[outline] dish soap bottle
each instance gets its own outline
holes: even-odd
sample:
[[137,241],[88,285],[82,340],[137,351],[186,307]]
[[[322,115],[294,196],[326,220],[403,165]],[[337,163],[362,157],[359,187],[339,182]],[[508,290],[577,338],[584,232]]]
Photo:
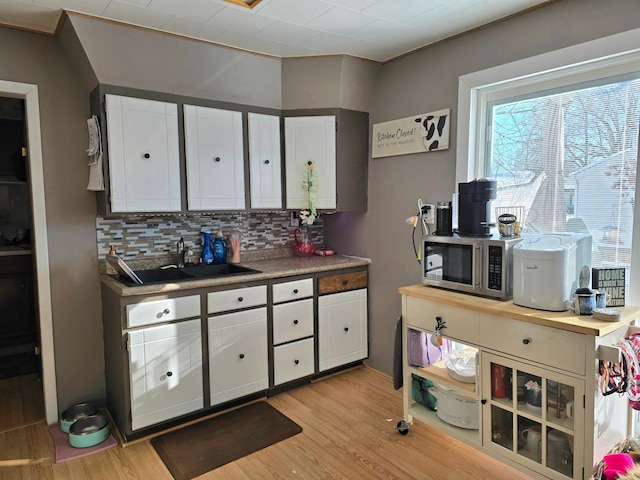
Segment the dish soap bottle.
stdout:
[[203,264],[212,264],[214,260],[214,256],[212,247],[211,242],[211,237],[209,232],[203,232],[204,237],[203,240],[203,247],[201,256]]
[[[115,269],[110,263],[106,262],[106,273],[109,275],[115,275],[118,273]],[[115,255],[117,254],[115,249],[113,245],[110,245],[110,249],[109,250],[108,255]]]
[[227,260],[226,253],[226,243],[223,236],[221,231],[218,231],[216,235],[215,239],[213,243],[213,264],[226,264]]

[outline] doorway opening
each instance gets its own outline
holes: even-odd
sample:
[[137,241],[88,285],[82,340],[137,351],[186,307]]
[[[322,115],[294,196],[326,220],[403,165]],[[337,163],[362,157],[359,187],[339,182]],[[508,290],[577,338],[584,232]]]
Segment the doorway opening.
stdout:
[[[13,152],[10,160],[1,160],[0,165],[0,177],[14,175],[16,183],[10,188],[25,189],[16,198],[24,197],[29,198],[29,221],[24,220],[26,214],[24,209],[11,214],[11,222],[29,224],[29,230],[19,231],[19,227],[8,230],[6,236],[12,236],[10,248],[23,249],[28,242],[30,253],[30,258],[32,282],[20,282],[20,293],[32,296],[33,300],[26,308],[33,308],[35,324],[28,328],[15,329],[12,342],[17,350],[34,347],[32,354],[39,353],[35,373],[13,376],[0,381],[0,402],[12,401],[7,395],[16,395],[29,399],[22,406],[33,404],[36,397],[43,399],[33,410],[34,421],[42,421],[43,417],[49,425],[58,420],[58,410],[53,337],[53,324],[44,181],[43,156],[41,140],[39,99],[37,85],[0,80],[0,97],[6,97],[11,104],[15,105],[11,100],[19,100],[17,110],[21,110],[25,150],[14,156]],[[31,374],[40,381],[35,392],[24,386],[10,385],[11,380],[22,379]],[[22,423],[29,422],[28,411],[14,408],[15,402],[10,408],[18,421],[23,414]],[[0,323],[4,323],[8,317],[9,311],[0,309]],[[24,293],[31,286],[32,292]],[[32,340],[34,329],[36,340]]]

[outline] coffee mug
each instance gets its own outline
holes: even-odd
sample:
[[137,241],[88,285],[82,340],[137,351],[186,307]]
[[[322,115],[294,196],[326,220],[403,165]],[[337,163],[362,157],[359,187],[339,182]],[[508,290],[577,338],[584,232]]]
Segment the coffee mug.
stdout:
[[547,407],[548,417],[553,418],[559,419],[568,417],[568,418],[572,419],[574,414],[573,402],[571,401],[565,403],[564,399],[560,399],[559,404],[557,399],[548,399],[547,403]]
[[606,308],[606,306],[611,299],[611,295],[604,291],[593,290],[596,296],[596,308]]
[[531,427],[522,431],[520,435],[524,445],[527,451],[531,454],[537,456],[541,455],[541,447],[542,441],[541,428],[538,424]]
[[575,314],[580,315],[592,315],[593,311],[596,307],[596,293],[582,294],[574,293],[573,300],[571,303],[571,308]]

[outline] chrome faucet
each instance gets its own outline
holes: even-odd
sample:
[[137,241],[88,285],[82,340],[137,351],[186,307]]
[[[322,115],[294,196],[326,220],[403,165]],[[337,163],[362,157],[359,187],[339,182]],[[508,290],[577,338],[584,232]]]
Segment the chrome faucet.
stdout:
[[190,247],[185,247],[184,239],[181,237],[176,246],[177,248],[177,264],[178,268],[185,268],[185,256],[193,256],[193,252]]

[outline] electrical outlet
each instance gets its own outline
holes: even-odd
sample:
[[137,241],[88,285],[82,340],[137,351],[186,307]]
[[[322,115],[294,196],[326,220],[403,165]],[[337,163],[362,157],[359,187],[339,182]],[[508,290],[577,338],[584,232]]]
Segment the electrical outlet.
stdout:
[[428,207],[427,211],[425,214],[425,219],[426,223],[431,224],[435,224],[435,206],[432,204],[427,204],[426,207]]

